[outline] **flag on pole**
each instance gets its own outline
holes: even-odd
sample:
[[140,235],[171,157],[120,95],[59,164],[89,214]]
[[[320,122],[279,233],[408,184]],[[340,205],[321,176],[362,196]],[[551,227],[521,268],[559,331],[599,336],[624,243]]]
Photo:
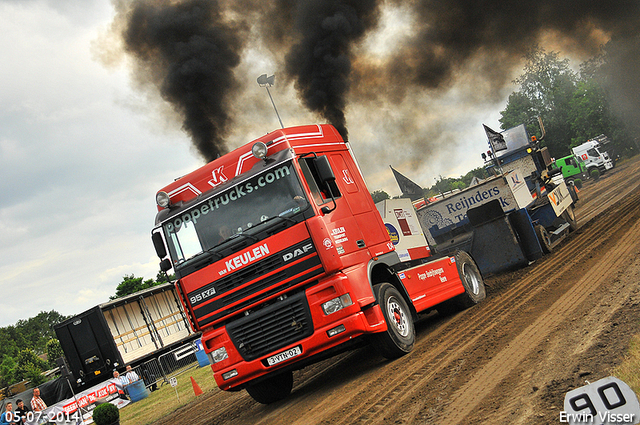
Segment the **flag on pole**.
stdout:
[[404,197],[407,197],[413,201],[424,197],[424,192],[422,188],[417,184],[406,177],[394,169],[390,165],[390,167],[393,172],[397,182],[401,190]]
[[495,131],[483,124],[486,133],[489,141],[489,144],[494,154],[499,151],[507,149],[507,145],[505,140],[502,134]]

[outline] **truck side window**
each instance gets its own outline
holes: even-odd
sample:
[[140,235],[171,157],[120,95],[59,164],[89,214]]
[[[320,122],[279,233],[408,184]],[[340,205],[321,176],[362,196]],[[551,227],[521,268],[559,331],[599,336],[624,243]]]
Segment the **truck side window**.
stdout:
[[[335,182],[335,181],[326,184],[320,181],[316,171],[313,166],[310,158],[301,158],[299,162],[302,171],[305,179],[307,182],[311,191],[313,198],[317,205],[322,205],[331,201],[331,194],[337,199],[341,196],[340,192]],[[330,189],[331,193],[328,193]]]
[[594,157],[598,157],[600,156],[599,152],[595,149],[592,148],[587,151],[588,155]]

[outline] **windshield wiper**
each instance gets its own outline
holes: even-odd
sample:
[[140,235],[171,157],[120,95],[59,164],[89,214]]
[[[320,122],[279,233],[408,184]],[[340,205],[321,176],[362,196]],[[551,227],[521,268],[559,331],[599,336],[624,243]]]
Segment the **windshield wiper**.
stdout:
[[256,237],[252,235],[245,232],[244,232],[233,235],[227,240],[234,240],[241,237],[247,238],[253,241],[253,242],[257,242],[259,239]]
[[211,264],[212,257],[217,257],[218,260],[223,258],[223,255],[218,252],[213,250],[214,248],[202,252],[188,259],[180,264],[180,267],[189,266],[189,267],[200,268],[207,264]]
[[290,223],[295,224],[298,222],[288,217],[280,215],[276,215],[278,216],[272,216],[261,222],[253,228],[256,229],[262,227],[268,223],[276,219],[280,219],[282,221],[286,221]]
[[237,248],[238,242],[239,242],[246,238],[254,242],[258,242],[259,238],[244,232],[242,233],[235,234],[215,245],[212,249],[218,255],[220,259],[225,256],[219,252],[230,248],[234,252]]

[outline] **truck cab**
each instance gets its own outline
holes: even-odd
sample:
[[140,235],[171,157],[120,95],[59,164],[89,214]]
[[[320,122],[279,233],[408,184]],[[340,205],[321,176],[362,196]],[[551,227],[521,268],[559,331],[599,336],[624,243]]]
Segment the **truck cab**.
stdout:
[[573,148],[572,149],[573,154],[581,161],[590,175],[592,170],[597,169],[602,173],[613,168],[613,162],[606,151],[605,152],[599,142],[595,140],[590,140],[582,144]]
[[583,180],[589,177],[585,164],[581,161],[574,155],[568,155],[568,156],[555,160],[555,166],[561,170],[564,180],[568,183],[573,182],[577,179]]
[[[482,278],[469,257],[442,257],[435,263],[428,262],[429,251],[412,249],[412,253],[422,252],[421,256],[402,263],[366,186],[350,147],[331,125],[313,125],[276,130],[205,165],[168,185],[157,193],[158,211],[152,237],[163,270],[173,269],[177,279],[176,288],[194,331],[202,331],[202,344],[210,359],[216,382],[222,390],[246,389],[253,398],[263,403],[269,403],[287,396],[292,386],[292,371],[365,341],[364,335],[375,337],[383,355],[391,359],[412,350],[414,334],[413,322],[418,311],[466,293],[465,288],[470,287],[478,293],[473,302],[485,297]],[[472,285],[463,285],[459,270],[464,270]],[[404,285],[403,279],[411,279],[412,285]]]
[[384,327],[384,320],[369,283],[370,262],[385,256],[397,257],[384,226],[348,147],[332,126],[316,125],[277,130],[210,163],[170,184],[158,192],[159,204],[153,238],[166,270],[172,267],[178,280],[176,286],[194,329],[203,332],[202,343],[211,360],[216,381],[222,389],[237,389],[286,364],[294,357],[308,358],[364,334]]

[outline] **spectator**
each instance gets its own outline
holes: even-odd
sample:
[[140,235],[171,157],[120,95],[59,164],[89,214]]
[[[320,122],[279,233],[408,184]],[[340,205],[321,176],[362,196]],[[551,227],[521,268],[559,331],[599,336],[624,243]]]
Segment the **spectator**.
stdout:
[[138,380],[139,380],[139,378],[138,374],[134,371],[132,369],[130,365],[128,365],[127,364],[126,369],[125,377],[128,379],[129,383],[132,383]]
[[31,400],[31,409],[35,412],[44,411],[47,407],[46,403],[44,402],[40,396],[40,392],[39,388],[35,387],[33,391],[33,397]]
[[115,371],[114,370],[113,375],[114,379],[116,379],[119,381],[123,388],[130,383],[126,375],[120,375],[119,372]]
[[[121,376],[118,371],[114,370],[113,374],[113,378],[119,382],[121,389],[119,387],[120,398],[127,399],[128,399],[128,395],[126,387],[129,383],[128,378],[127,380],[126,376]],[[118,386],[118,384],[115,385]]]
[[12,410],[12,403],[8,402],[5,407],[5,411],[0,417],[0,425],[13,425],[20,422],[16,422],[17,417],[13,411]]
[[29,408],[27,408],[24,404],[23,400],[19,399],[18,398],[16,402],[17,406],[15,412],[20,418],[21,419],[15,423],[24,424],[26,423],[26,417],[28,412],[30,412]]

